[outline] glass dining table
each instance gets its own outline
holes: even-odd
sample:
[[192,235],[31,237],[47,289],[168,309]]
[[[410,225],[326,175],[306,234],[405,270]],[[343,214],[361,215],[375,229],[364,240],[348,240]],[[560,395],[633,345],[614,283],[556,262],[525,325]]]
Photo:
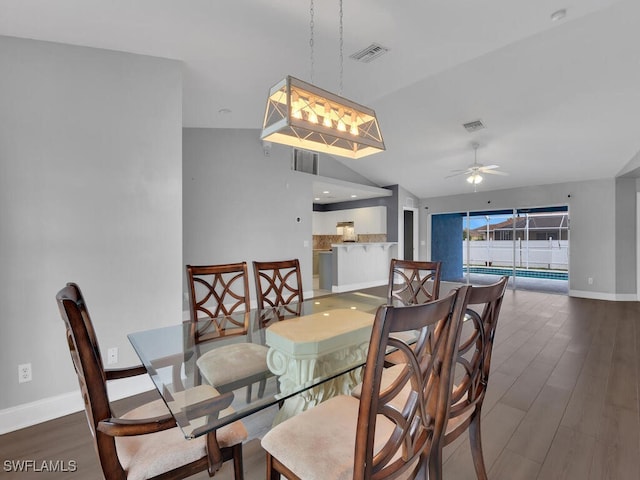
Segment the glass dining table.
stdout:
[[282,307],[252,310],[214,319],[202,318],[197,322],[185,321],[180,324],[132,333],[128,337],[133,347],[186,438],[194,438],[274,405],[280,405],[273,424],[278,423],[335,395],[348,393],[360,382],[376,309],[387,302],[385,298],[359,292],[345,292],[314,298]]

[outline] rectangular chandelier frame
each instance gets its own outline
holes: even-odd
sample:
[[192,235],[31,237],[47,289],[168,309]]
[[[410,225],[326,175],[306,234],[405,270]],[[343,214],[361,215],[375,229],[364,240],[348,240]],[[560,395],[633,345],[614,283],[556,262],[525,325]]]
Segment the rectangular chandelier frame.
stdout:
[[287,77],[271,88],[266,108],[261,136],[262,140],[325,153],[356,159],[386,150],[376,116],[375,111],[291,76]]

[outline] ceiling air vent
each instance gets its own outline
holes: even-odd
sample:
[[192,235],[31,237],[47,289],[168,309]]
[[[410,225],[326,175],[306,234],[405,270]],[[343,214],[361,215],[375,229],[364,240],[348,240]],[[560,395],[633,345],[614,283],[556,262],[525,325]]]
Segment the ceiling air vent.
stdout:
[[378,44],[374,43],[369,46],[357,52],[350,55],[350,58],[364,63],[368,63],[389,51],[389,49]]
[[485,126],[482,122],[481,120],[478,120],[474,121],[463,124],[463,126],[468,132],[472,132],[485,128]]

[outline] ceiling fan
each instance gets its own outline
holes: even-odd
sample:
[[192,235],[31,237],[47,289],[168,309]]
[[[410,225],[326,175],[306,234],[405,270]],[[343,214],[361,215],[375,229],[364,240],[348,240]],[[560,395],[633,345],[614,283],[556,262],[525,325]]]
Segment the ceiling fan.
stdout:
[[476,185],[482,182],[484,174],[500,175],[505,176],[509,173],[495,170],[501,167],[494,164],[490,165],[484,165],[477,162],[477,151],[479,144],[474,142],[472,145],[474,149],[474,161],[468,168],[460,170],[453,170],[451,175],[448,175],[446,178],[462,175],[468,175],[466,181],[474,185],[474,191],[476,191]]

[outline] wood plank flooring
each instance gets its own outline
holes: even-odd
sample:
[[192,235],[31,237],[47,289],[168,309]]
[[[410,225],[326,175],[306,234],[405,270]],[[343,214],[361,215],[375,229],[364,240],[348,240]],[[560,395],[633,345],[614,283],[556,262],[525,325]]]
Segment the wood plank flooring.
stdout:
[[[640,480],[640,302],[611,302],[524,291],[507,291],[497,330],[488,394],[484,405],[482,431],[485,459],[491,480],[579,480]],[[39,478],[92,480],[101,478],[84,413],[80,412],[0,437],[1,466],[0,478],[26,480]],[[466,480],[475,478],[466,437],[462,436],[445,450],[444,474],[447,480]],[[5,461],[20,459],[77,461],[77,473],[18,473],[4,471]],[[265,462],[258,437],[244,445],[245,479],[264,479]],[[269,426],[273,410],[247,419],[248,429],[257,437]],[[226,464],[215,478],[232,479],[231,466]],[[205,472],[194,479],[209,478]]]

